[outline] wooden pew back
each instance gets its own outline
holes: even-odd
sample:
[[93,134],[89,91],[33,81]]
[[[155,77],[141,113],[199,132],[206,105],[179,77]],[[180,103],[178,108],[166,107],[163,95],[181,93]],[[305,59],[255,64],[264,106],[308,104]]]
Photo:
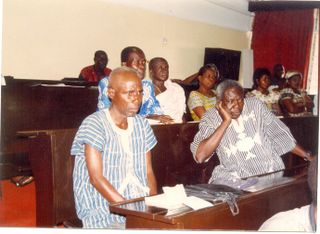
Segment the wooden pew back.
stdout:
[[[36,183],[37,226],[51,226],[59,224],[66,220],[70,220],[77,219],[75,212],[72,184],[73,157],[70,154],[70,150],[73,139],[77,129],[64,129],[60,130],[34,131],[33,135],[38,135],[28,139],[30,148],[29,156]],[[162,186],[170,186],[181,183],[183,184],[206,183],[211,174],[213,167],[218,164],[217,157],[213,157],[207,164],[196,164],[193,159],[190,149],[190,145],[194,136],[198,129],[198,123],[184,123],[186,124],[163,125],[156,125],[152,126],[158,142],[154,149],[152,150],[153,166],[158,183],[159,193]],[[306,118],[292,118],[283,120],[290,128],[293,134],[299,143],[306,148],[312,150],[317,154],[318,144],[318,117],[308,117]],[[285,159],[287,168],[292,168],[305,162],[297,157],[291,157],[289,154]]]
[[72,175],[74,164],[74,158],[70,154],[71,145],[77,129],[68,129],[66,130],[53,130],[39,133],[37,137],[29,139],[30,145],[29,158],[35,179],[36,191],[36,220],[37,226],[46,227],[54,226],[62,223],[66,220],[77,220],[77,216],[75,210],[75,206],[73,194]]
[[14,144],[19,140],[16,136],[17,131],[40,129],[53,129],[78,128],[84,118],[96,110],[98,93],[97,88],[91,87],[65,87],[43,86],[39,85],[35,86],[20,85],[1,86],[1,151],[12,150]]
[[[35,178],[36,188],[37,226],[50,226],[59,224],[67,220],[76,220],[72,183],[72,174],[74,162],[74,157],[70,155],[70,148],[77,129],[61,129],[59,130],[54,130],[27,132],[25,135],[29,135],[29,157],[33,173]],[[206,172],[206,165],[202,164],[196,164],[193,159],[190,149],[190,144],[198,128],[198,123],[187,123],[185,124],[163,125],[156,125],[152,126],[158,142],[156,146],[152,149],[153,166],[158,185],[159,193],[163,186],[170,186],[181,183],[183,184],[204,183],[207,177]],[[216,161],[212,160],[211,165]]]
[[[37,137],[25,140],[24,150],[29,154],[32,170],[35,176],[37,200],[37,226],[51,226],[76,217],[75,213],[72,186],[73,157],[70,156],[70,147],[76,131],[84,118],[96,110],[98,92],[96,88],[80,87],[76,88],[70,87],[52,87],[16,85],[2,87],[1,124],[1,151],[14,150],[17,142],[16,132],[24,130],[32,131]],[[152,151],[154,168],[160,193],[162,186],[169,186],[181,183],[186,184],[205,183],[210,175],[213,167],[219,163],[217,157],[213,157],[207,164],[195,164],[190,151],[190,144],[198,128],[198,123],[188,123],[184,124],[162,125],[153,125],[152,127],[157,138],[158,143]],[[306,117],[304,118],[286,118],[282,120],[288,125],[298,142],[307,149],[317,153],[318,145],[318,117]],[[291,166],[300,163],[299,159],[289,157],[287,165]],[[38,130],[45,130],[41,134]]]

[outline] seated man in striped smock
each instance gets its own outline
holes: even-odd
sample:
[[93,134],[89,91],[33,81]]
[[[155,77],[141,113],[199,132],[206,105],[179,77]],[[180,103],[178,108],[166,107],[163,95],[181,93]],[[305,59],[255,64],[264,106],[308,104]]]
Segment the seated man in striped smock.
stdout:
[[118,202],[139,197],[157,194],[157,189],[156,180],[153,172],[151,160],[151,149],[156,145],[156,139],[152,130],[147,120],[137,114],[142,101],[142,85],[141,80],[134,69],[126,67],[116,68],[111,74],[108,85],[108,95],[112,101],[109,108],[96,112],[85,119],[82,123],[75,137],[71,150],[71,155],[75,155],[75,161],[73,175],[73,186],[77,215],[82,220],[84,228],[125,228],[125,218],[121,216],[109,213],[109,203]]
[[230,80],[225,80],[217,86],[217,97],[218,101],[216,107],[207,111],[199,123],[199,130],[191,144],[191,150],[196,162],[201,163],[208,161],[216,152],[221,165],[216,166],[213,171],[209,183],[215,183],[215,181],[238,181],[248,177],[278,171],[284,169],[284,164],[280,156],[290,151],[307,160],[312,160],[311,154],[298,145],[287,126],[273,114],[268,109],[265,104],[256,98],[244,98],[244,90],[236,81]]

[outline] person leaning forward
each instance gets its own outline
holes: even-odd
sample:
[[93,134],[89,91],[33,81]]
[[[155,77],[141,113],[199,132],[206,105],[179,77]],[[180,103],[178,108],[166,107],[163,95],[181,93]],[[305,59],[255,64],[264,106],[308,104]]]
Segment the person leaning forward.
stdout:
[[287,126],[280,120],[259,100],[255,98],[244,98],[244,91],[242,86],[233,80],[225,80],[217,86],[217,97],[218,101],[216,107],[207,111],[199,124],[199,130],[195,136],[190,148],[196,162],[201,163],[208,161],[216,151],[220,164],[214,168],[209,183],[213,183],[217,180],[237,180],[252,176],[278,171],[284,169],[284,164],[280,156],[290,151],[295,154],[307,160],[312,160],[311,154],[298,145]]
[[85,119],[82,123],[74,139],[71,150],[71,155],[75,155],[75,161],[73,175],[73,186],[77,216],[82,220],[84,228],[125,228],[125,218],[115,214],[111,214],[109,210],[109,204],[115,202],[156,194],[157,192],[157,184],[152,167],[151,158],[151,150],[157,142],[153,132],[147,120],[137,114],[142,101],[142,85],[141,80],[134,69],[126,67],[121,67],[114,70],[109,77],[108,90],[108,95],[112,101],[109,108],[96,112]]
[[[139,48],[135,46],[128,46],[123,49],[121,53],[121,65],[126,66],[132,68],[136,70],[138,75],[142,81],[143,91],[143,98],[141,106],[139,110],[138,114],[150,120],[151,123],[153,119],[156,122],[167,124],[173,123],[173,119],[168,115],[164,115],[159,103],[155,96],[154,88],[151,81],[144,79],[145,75],[146,67],[146,63],[147,63],[144,52]],[[108,77],[106,77],[100,81],[98,85],[99,91],[97,110],[101,110],[110,106],[110,100],[106,94],[106,90],[108,86]]]

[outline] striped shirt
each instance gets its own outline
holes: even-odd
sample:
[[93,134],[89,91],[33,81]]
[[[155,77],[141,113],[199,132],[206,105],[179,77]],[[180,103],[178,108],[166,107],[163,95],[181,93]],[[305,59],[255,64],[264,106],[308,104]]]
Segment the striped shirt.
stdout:
[[193,120],[197,121],[201,119],[195,114],[195,113],[193,110],[194,108],[203,106],[206,111],[208,111],[207,110],[215,107],[216,103],[216,97],[208,97],[197,91],[191,91],[189,96],[187,104],[190,111],[191,116]]
[[73,174],[73,185],[77,215],[83,222],[84,227],[94,228],[107,227],[113,227],[116,223],[123,224],[125,221],[124,217],[109,213],[108,202],[93,186],[90,181],[86,164],[84,148],[86,143],[87,144],[98,150],[101,154],[103,165],[103,175],[111,184],[124,198],[129,199],[148,195],[147,182],[146,159],[146,153],[152,149],[156,143],[156,139],[150,126],[146,120],[138,115],[128,118],[128,127],[126,131],[116,127],[109,114],[109,108],[101,111],[96,112],[85,119],[77,132],[71,148],[71,155],[75,155],[75,162]]
[[[233,120],[227,129],[216,151],[220,164],[214,168],[209,183],[216,179],[237,179],[267,173],[284,169],[284,165],[280,156],[292,150],[295,146],[296,142],[287,126],[267,109],[266,105],[256,98],[244,98],[244,106],[241,114],[237,121]],[[190,148],[194,156],[200,142],[213,134],[216,129],[220,126],[222,119],[217,110],[214,108],[207,111],[199,124],[199,131],[195,136]]]
[[[280,91],[281,96],[280,97],[280,102],[284,101],[282,100],[288,100],[286,99],[292,100],[292,102],[296,104],[299,103],[304,103],[304,99],[302,94],[294,92],[292,88],[285,88]],[[312,115],[312,112],[306,110],[299,113],[292,113],[287,110],[289,116],[292,117],[310,116]],[[284,107],[285,109],[285,106]]]
[[[149,115],[163,115],[163,112],[160,106],[159,102],[156,98],[152,82],[148,80],[142,80],[143,92],[143,98],[141,106],[138,114],[144,117],[148,116]],[[110,107],[111,101],[108,96],[107,94],[108,84],[109,77],[106,77],[100,81],[98,85],[99,92],[97,109],[100,110]]]

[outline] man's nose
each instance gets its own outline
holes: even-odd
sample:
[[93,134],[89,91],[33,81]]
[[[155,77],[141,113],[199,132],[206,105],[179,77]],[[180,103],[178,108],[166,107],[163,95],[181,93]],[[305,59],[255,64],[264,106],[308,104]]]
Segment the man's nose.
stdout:
[[233,108],[239,108],[240,104],[240,102],[236,100],[233,102]]
[[140,64],[138,65],[141,70],[144,70],[146,67],[146,65],[142,63],[138,63]]
[[141,98],[142,96],[140,92],[139,91],[135,91],[133,92],[132,92],[131,96],[133,100],[137,100]]

